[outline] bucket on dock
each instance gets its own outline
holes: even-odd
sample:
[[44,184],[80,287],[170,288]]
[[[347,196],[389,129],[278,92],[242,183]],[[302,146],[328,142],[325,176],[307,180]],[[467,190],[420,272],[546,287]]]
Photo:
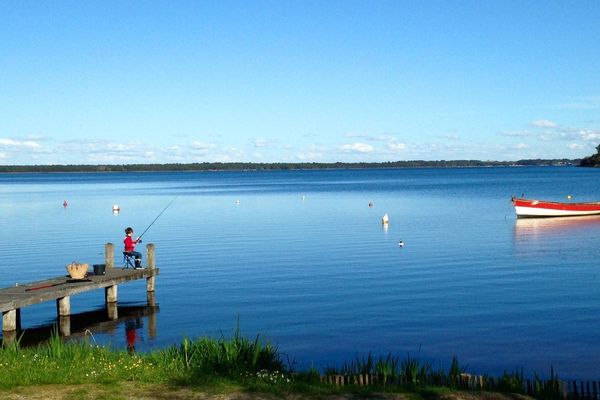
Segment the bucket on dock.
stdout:
[[94,275],[105,275],[106,264],[95,264],[93,265]]

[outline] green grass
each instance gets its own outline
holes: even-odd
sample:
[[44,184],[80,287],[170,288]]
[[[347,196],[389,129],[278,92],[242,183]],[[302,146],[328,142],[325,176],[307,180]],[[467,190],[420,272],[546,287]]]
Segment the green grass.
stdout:
[[204,338],[193,340],[185,338],[180,345],[144,354],[130,355],[126,352],[95,345],[87,341],[65,343],[57,334],[53,334],[47,343],[31,348],[21,348],[18,340],[4,347],[0,352],[0,388],[44,384],[111,383],[122,381],[136,381],[153,383],[204,384],[218,385],[249,381],[276,383],[289,379],[289,372],[285,369],[276,349],[269,344],[261,343],[258,336],[252,341],[242,337],[237,330],[233,337],[216,339]]
[[[441,368],[434,370],[430,363],[422,362],[408,354],[402,359],[389,353],[386,357],[375,358],[369,353],[367,357],[344,363],[342,368],[329,368],[324,371],[327,375],[355,376],[359,374],[377,376],[379,383],[369,386],[348,385],[341,387],[321,383],[321,373],[313,368],[303,372],[294,371],[282,361],[277,348],[262,342],[258,335],[253,339],[247,339],[241,335],[238,327],[232,337],[183,339],[181,343],[164,349],[130,355],[125,351],[114,350],[96,345],[87,340],[76,342],[64,342],[56,332],[47,343],[33,347],[22,348],[17,340],[0,349],[0,389],[11,389],[19,386],[96,384],[117,386],[121,382],[135,382],[180,387],[197,387],[204,391],[225,392],[240,390],[278,394],[299,393],[317,396],[340,393],[373,393],[378,391],[408,393],[418,397],[434,391],[456,389],[460,376],[467,369],[454,357],[447,372]],[[525,393],[523,372],[505,373],[496,380],[495,390],[517,393]],[[542,379],[536,374],[533,381],[536,398],[556,398],[559,378],[551,369],[550,379]]]

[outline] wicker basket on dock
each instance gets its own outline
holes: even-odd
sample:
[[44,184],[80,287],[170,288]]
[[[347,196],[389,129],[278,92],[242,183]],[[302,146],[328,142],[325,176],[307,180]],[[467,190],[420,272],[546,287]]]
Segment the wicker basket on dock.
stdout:
[[84,279],[87,273],[89,265],[86,263],[84,263],[73,262],[66,266],[66,268],[69,274],[72,279]]

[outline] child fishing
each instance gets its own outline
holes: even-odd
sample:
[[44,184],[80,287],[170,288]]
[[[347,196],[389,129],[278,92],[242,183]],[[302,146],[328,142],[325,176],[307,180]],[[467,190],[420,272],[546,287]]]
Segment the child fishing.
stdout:
[[142,257],[142,253],[135,251],[135,245],[141,242],[141,237],[137,237],[134,241],[132,237],[133,233],[133,229],[131,227],[127,227],[125,230],[126,235],[124,241],[124,252],[131,256],[135,257],[135,269],[142,269],[141,263]]
[[135,246],[137,243],[141,243],[141,238],[167,209],[172,205],[176,198],[175,196],[169,203],[157,216],[143,232],[140,236],[133,240],[132,236],[133,234],[133,230],[130,226],[125,229],[126,236],[124,240],[125,247],[123,252],[135,257],[135,269],[142,269],[141,262],[142,257],[141,253],[135,251]]

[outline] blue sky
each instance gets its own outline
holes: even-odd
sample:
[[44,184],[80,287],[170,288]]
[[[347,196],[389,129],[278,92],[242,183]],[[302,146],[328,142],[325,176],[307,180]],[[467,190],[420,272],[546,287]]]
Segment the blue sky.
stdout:
[[0,164],[49,164],[236,161],[253,162],[332,162],[459,159],[514,160],[525,158],[576,158],[594,154],[600,135],[600,1],[377,1],[308,1],[78,1],[0,0]]

